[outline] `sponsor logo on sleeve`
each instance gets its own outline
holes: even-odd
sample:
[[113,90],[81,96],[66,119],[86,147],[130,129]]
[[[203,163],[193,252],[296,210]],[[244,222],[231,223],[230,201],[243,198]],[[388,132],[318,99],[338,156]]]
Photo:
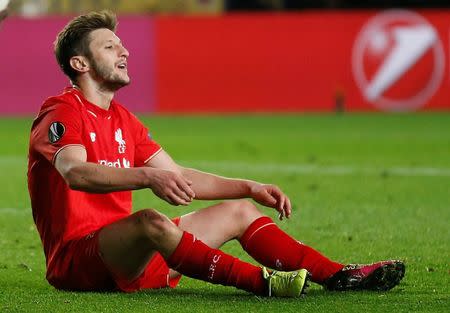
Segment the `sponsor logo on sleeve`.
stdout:
[[60,122],[55,122],[51,124],[48,131],[48,136],[49,140],[51,143],[55,143],[59,141],[61,139],[65,132],[65,126]]

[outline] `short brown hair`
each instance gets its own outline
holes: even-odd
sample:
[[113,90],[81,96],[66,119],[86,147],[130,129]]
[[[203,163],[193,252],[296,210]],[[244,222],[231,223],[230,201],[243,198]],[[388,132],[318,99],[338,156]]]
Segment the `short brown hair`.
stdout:
[[116,16],[113,12],[106,10],[99,12],[91,12],[87,14],[78,16],[70,21],[58,35],[54,43],[54,52],[58,63],[64,73],[69,77],[72,82],[75,82],[78,73],[71,67],[70,60],[73,56],[80,55],[90,57],[91,53],[89,49],[90,40],[89,39],[89,34],[93,31],[97,29],[105,28],[115,32],[117,25],[117,20]]

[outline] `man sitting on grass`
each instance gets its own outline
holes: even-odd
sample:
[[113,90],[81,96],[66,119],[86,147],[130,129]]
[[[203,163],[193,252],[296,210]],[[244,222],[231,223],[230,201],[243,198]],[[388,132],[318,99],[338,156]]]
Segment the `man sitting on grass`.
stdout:
[[[180,166],[153,140],[148,131],[135,116],[113,99],[116,91],[130,83],[127,68],[129,53],[116,35],[116,16],[105,11],[79,16],[69,22],[59,34],[55,43],[55,54],[62,71],[70,78],[72,85],[60,95],[47,98],[32,126],[29,152],[28,181],[34,219],[42,241],[46,258],[48,282],[59,289],[74,290],[116,290],[128,292],[149,288],[175,287],[182,275],[212,283],[233,286],[262,296],[298,296],[303,293],[310,279],[330,290],[389,290],[398,284],[404,275],[405,265],[399,261],[385,261],[367,265],[344,265],[330,260],[318,252],[286,234],[268,217],[263,215],[251,201],[242,199],[249,198],[260,204],[277,210],[281,218],[291,216],[291,204],[289,198],[276,186],[248,180],[226,178]],[[173,205],[188,205],[194,200],[239,199],[222,202],[171,220],[155,209],[145,209],[132,214],[131,190],[150,188],[155,195]],[[244,250],[264,267],[249,264],[219,250],[222,245],[231,240],[238,240]]]

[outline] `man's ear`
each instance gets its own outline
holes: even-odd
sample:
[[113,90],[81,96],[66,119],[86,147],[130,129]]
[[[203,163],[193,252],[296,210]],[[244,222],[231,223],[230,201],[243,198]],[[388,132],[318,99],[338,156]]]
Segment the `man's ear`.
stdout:
[[82,56],[73,56],[70,60],[70,64],[73,69],[78,72],[83,73],[88,72],[90,68],[89,63],[86,57]]

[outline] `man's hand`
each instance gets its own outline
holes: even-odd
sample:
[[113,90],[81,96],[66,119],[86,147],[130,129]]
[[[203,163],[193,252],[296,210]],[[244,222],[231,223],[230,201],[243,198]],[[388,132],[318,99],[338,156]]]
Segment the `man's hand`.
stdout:
[[187,205],[191,203],[195,196],[195,194],[191,187],[192,183],[191,181],[187,179],[179,173],[173,171],[161,169],[151,168],[150,187],[155,195],[173,205]]
[[262,205],[269,207],[275,208],[279,213],[279,218],[281,221],[284,217],[289,218],[292,212],[291,203],[289,199],[278,187],[274,185],[260,184],[255,184],[251,189],[251,197],[257,202]]

